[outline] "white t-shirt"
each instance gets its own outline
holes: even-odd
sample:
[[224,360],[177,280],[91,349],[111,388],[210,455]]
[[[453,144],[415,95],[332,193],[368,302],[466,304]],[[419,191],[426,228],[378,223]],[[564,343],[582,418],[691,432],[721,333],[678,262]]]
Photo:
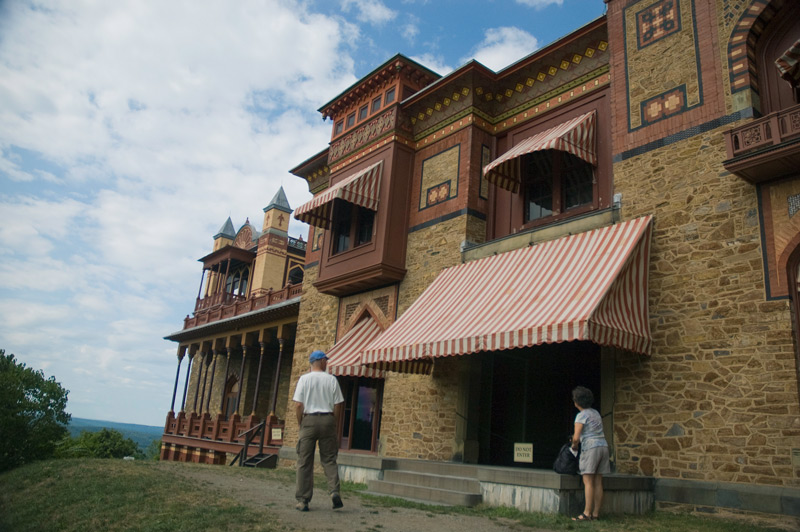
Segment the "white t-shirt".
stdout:
[[304,404],[304,413],[308,414],[315,413],[332,413],[335,405],[343,402],[344,400],[338,381],[333,375],[323,371],[310,371],[299,378],[293,398],[293,401]]

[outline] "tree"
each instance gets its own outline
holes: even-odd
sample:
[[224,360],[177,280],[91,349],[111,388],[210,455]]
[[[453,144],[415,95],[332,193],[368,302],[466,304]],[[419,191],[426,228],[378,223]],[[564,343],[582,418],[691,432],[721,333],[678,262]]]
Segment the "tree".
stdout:
[[116,430],[104,428],[97,432],[82,431],[79,436],[65,442],[59,452],[59,456],[70,457],[119,458],[130,456],[138,458],[145,458],[139,447],[132,439],[124,437],[122,433]]
[[161,439],[157,439],[151,441],[148,447],[145,452],[146,458],[157,461],[161,459],[160,458],[162,443]]
[[68,393],[52,376],[46,379],[42,371],[29,368],[23,363],[16,361],[13,354],[6,355],[4,350],[0,349],[0,471],[4,471],[31,461],[52,457],[57,443],[69,433],[66,427],[72,417],[65,411]]

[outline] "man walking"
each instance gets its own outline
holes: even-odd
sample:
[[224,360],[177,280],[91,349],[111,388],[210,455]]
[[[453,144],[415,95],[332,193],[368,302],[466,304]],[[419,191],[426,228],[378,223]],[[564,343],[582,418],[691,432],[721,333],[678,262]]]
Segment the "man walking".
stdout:
[[315,447],[318,441],[320,458],[327,481],[333,509],[341,508],[343,504],[339,493],[340,489],[337,460],[338,453],[337,428],[344,400],[340,387],[336,378],[326,372],[328,358],[323,351],[315,350],[310,354],[309,361],[311,370],[299,378],[293,398],[296,403],[296,415],[299,427],[299,436],[297,447],[296,497],[297,501],[296,509],[300,511],[308,511],[308,506],[313,494],[313,476]]

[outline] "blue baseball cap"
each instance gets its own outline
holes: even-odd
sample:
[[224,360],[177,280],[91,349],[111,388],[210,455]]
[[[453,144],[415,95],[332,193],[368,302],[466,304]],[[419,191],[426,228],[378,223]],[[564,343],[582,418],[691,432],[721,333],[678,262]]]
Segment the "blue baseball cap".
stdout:
[[324,352],[320,350],[315,350],[310,354],[309,359],[309,363],[313,363],[320,360],[327,360],[328,358]]

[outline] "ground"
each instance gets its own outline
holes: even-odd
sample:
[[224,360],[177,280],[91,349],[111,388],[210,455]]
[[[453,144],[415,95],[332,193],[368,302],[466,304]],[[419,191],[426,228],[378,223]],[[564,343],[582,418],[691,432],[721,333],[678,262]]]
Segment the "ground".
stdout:
[[292,531],[370,532],[418,532],[422,530],[435,530],[439,532],[460,532],[475,531],[488,532],[513,530],[517,529],[529,532],[548,532],[521,526],[511,520],[490,519],[481,517],[433,513],[409,508],[374,506],[367,500],[355,495],[343,494],[344,508],[334,511],[331,507],[331,501],[324,489],[316,489],[309,512],[300,512],[294,509],[295,504],[293,471],[264,472],[247,468],[233,468],[169,462],[160,462],[159,466],[167,470],[172,474],[186,478],[195,484],[215,489],[244,505],[264,509],[276,515],[281,525]]

